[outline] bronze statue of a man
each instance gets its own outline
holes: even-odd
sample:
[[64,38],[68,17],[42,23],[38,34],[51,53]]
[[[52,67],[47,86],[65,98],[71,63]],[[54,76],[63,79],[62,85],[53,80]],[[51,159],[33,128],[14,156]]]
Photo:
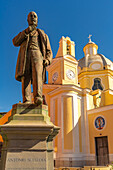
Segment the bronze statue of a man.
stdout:
[[17,35],[13,40],[13,44],[16,46],[20,46],[16,68],[16,72],[15,76],[16,80],[21,81],[22,83],[22,87],[23,103],[31,103],[31,84],[33,84],[33,89],[34,103],[39,105],[42,104],[43,101],[42,96],[42,86],[43,84],[46,80],[46,66],[50,65],[50,64],[52,60],[52,53],[50,44],[48,36],[45,34],[43,30],[35,28],[37,27],[38,19],[37,14],[34,12],[30,12],[28,15],[28,17],[27,22],[28,20],[29,27],[24,30]]

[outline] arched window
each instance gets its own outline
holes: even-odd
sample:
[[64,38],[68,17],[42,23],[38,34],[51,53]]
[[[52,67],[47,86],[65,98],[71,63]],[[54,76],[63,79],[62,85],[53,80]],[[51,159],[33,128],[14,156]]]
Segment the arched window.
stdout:
[[99,78],[95,78],[94,80],[94,84],[92,88],[92,90],[94,90],[98,89],[103,90],[102,84],[101,83],[101,79]]
[[67,40],[66,45],[67,45],[67,49],[65,50],[67,50],[67,54],[70,55],[71,53],[71,44],[70,40]]
[[67,53],[69,56],[70,52],[70,46],[71,45],[67,44]]

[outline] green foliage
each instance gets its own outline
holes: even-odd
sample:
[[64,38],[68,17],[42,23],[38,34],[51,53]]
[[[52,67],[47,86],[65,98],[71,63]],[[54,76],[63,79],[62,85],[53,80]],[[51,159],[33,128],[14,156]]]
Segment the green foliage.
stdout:
[[[113,170],[113,163],[112,161],[111,167]],[[111,169],[110,168],[110,170],[111,170]]]
[[0,114],[0,118],[4,116]]

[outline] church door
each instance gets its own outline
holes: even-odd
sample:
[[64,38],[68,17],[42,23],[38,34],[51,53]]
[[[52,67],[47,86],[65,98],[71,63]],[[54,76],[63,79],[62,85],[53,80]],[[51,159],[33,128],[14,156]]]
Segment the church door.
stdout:
[[102,165],[100,166],[105,165],[109,164],[109,156],[108,145],[108,141],[107,136],[103,137],[97,137],[95,138],[96,150],[97,165]]

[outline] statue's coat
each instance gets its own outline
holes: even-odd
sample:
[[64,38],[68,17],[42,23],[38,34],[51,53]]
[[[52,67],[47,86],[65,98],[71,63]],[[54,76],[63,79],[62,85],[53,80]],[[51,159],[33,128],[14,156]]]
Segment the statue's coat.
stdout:
[[[26,63],[27,52],[28,48],[29,38],[29,34],[26,34],[25,31],[20,32],[15,38],[14,36],[13,43],[16,46],[20,46],[20,48],[17,61],[16,70],[15,76],[16,80],[21,81],[23,76],[24,76]],[[42,54],[43,58],[43,60],[48,60],[48,63],[51,64],[52,58],[52,52],[48,36],[45,34],[43,30],[39,29],[37,29],[39,36],[38,34],[38,39],[40,46],[40,50]],[[43,78],[43,82],[46,82],[46,67],[43,67],[43,75],[42,73]]]

